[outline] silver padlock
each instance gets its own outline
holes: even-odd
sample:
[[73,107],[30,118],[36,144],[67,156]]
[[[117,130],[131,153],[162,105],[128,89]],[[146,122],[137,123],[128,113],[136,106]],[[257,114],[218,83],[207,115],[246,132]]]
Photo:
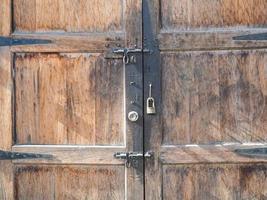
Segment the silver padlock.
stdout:
[[152,96],[152,84],[150,84],[149,87],[149,97],[147,99],[147,114],[152,115],[152,114],[156,114],[155,101],[153,97]]

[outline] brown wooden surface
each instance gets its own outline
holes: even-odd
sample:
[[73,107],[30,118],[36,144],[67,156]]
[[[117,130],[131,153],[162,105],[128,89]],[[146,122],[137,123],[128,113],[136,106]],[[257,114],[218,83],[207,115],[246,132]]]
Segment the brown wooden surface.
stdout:
[[52,31],[70,32],[98,32],[119,31],[123,31],[123,8],[124,6],[121,0],[105,1],[107,0],[84,0],[80,1],[66,0],[48,0],[44,1],[34,0],[14,0],[14,31],[19,32],[48,32]]
[[209,200],[218,199],[239,199],[266,199],[267,192],[266,188],[267,184],[267,168],[266,164],[232,164],[210,165],[200,164],[202,165],[196,165],[180,166],[182,165],[166,166],[163,167],[163,199],[211,199]]
[[[114,152],[137,151],[142,151],[143,127],[141,121],[135,126],[125,122],[125,112],[129,107],[130,99],[125,100],[126,90],[124,80],[126,75],[122,61],[122,55],[112,54],[112,48],[142,46],[142,2],[138,0],[116,0],[112,1],[98,0],[67,1],[63,0],[52,1],[40,0],[16,0],[12,1],[4,0],[0,6],[0,35],[10,36],[14,38],[45,39],[51,41],[46,44],[31,44],[11,47],[4,51],[0,50],[0,75],[1,79],[0,98],[1,106],[0,121],[0,149],[22,152],[40,153],[52,156],[45,159],[29,159],[9,161],[0,161],[0,199],[6,200],[19,199],[31,200],[82,199],[143,199],[143,160],[134,168],[126,169],[124,161],[113,158]],[[142,56],[138,55],[138,64],[130,66],[142,71]],[[142,73],[140,77],[138,84],[142,82]],[[139,100],[142,104],[142,95]]]
[[177,29],[182,30],[208,28],[223,28],[243,26],[256,27],[265,27],[267,20],[267,15],[266,11],[267,7],[267,2],[264,0],[249,1],[243,0],[220,0],[216,1],[210,0],[170,0],[168,1],[160,0],[161,4],[160,10],[161,12],[161,25],[162,29]]
[[124,140],[123,125],[123,65],[121,60],[105,60],[102,54],[82,54],[78,53],[74,54],[65,54],[16,54],[14,64],[16,75],[15,74],[16,100],[16,144],[76,144],[99,145],[123,145]]
[[[158,0],[151,1],[144,0],[145,12],[144,26],[150,26],[144,29],[144,37],[154,37],[147,40],[148,46],[160,50],[153,55],[144,57],[145,86],[152,81],[154,88],[154,97],[156,101],[157,115],[153,116],[145,115],[145,151],[153,150],[155,154],[154,160],[147,160],[145,164],[145,183],[146,199],[154,200],[159,199],[199,200],[232,199],[266,199],[266,157],[246,157],[233,152],[238,148],[266,147],[267,104],[266,91],[267,82],[266,69],[267,64],[266,53],[266,41],[237,41],[232,37],[258,33],[266,33],[266,17],[267,10],[266,1],[224,0],[213,1],[209,0],[172,0],[168,1]],[[149,92],[145,91],[145,96]]]
[[266,141],[267,121],[267,82],[265,70],[267,59],[265,50],[254,50],[244,51],[210,51],[174,53],[163,53],[161,57],[162,73],[162,96],[163,142],[166,144],[196,144],[226,142],[262,142]]
[[66,199],[72,200],[89,199],[124,199],[124,184],[120,184],[125,182],[125,177],[121,175],[125,170],[123,166],[118,167],[110,166],[64,166],[44,165],[40,166],[32,165],[17,165],[15,171],[15,190],[16,199],[28,200],[31,199],[40,200],[51,199],[55,200]]

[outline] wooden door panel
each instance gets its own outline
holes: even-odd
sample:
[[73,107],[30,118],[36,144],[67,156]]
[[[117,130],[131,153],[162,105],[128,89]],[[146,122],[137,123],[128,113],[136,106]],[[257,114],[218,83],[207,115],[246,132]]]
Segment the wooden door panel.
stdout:
[[124,129],[123,120],[124,104],[123,100],[124,96],[123,91],[123,65],[121,60],[112,59],[108,60],[104,59],[102,54],[97,53],[91,54],[74,53],[46,54],[31,54],[16,54],[14,64],[15,71],[16,131],[16,144],[75,144],[98,145],[124,145]]
[[[154,161],[148,159],[145,164],[145,183],[146,199],[177,199],[181,200],[188,199],[208,200],[223,199],[266,199],[266,157],[262,155],[246,156],[241,154],[239,149],[258,148],[266,148],[267,115],[266,92],[267,80],[266,71],[267,67],[266,50],[266,16],[267,10],[266,1],[220,0],[216,1],[208,0],[172,0],[168,1],[158,0],[144,0],[144,34],[146,47],[152,49],[154,54],[144,56],[144,92],[145,101],[148,96],[148,86],[151,82],[153,86],[152,95],[155,99],[157,115],[145,115],[145,151],[155,151]],[[249,40],[244,38],[244,36],[250,36]]]
[[124,4],[122,0],[104,1],[106,0],[84,0],[80,1],[74,0],[50,0],[46,1],[32,0],[14,0],[14,31],[19,32],[83,32],[96,32],[123,31],[123,23],[124,19],[123,10]]
[[266,185],[267,187],[267,171],[266,164],[250,164],[246,165],[242,164],[215,164],[213,165],[175,165],[176,166],[168,165],[163,167],[163,199],[196,199],[225,200],[266,199],[267,195]]
[[266,67],[267,57],[266,50],[236,50],[234,51],[212,51],[169,53],[162,53],[161,57],[162,73],[162,100],[163,138],[164,144],[204,144],[226,142],[266,142],[267,120],[266,116],[267,110],[267,86]]
[[[121,176],[124,172],[124,166],[117,167],[111,166],[73,166],[69,165],[67,166],[41,165],[43,166],[35,165],[18,165],[15,169],[15,189],[17,199],[37,199],[35,200],[56,199],[58,200],[63,199],[79,200],[85,199],[124,199],[124,188],[125,176]],[[33,191],[32,188],[36,188]]]
[[172,0],[168,1],[160,0],[161,5],[160,9],[161,13],[161,25],[163,29],[168,29],[189,30],[194,29],[213,28],[232,27],[236,26],[241,27],[266,27],[267,19],[266,21],[267,15],[266,11],[267,7],[267,4],[265,0],[254,1],[238,0],[220,0],[216,1],[210,0]]
[[[124,161],[114,158],[115,152],[143,151],[143,145],[142,58],[141,54],[136,55],[136,63],[132,63],[127,66],[127,71],[122,61],[122,56],[112,53],[113,48],[142,48],[142,0],[116,0],[112,1],[98,0],[67,1],[63,0],[50,1],[42,0],[4,0],[0,5],[0,18],[0,35],[18,39],[24,38],[45,40],[45,44],[25,44],[18,46],[10,46],[0,51],[0,100],[2,107],[0,113],[0,150],[9,150],[15,152],[25,152],[46,154],[45,158],[7,161],[0,160],[0,199],[9,200],[16,199],[43,199],[47,200],[66,199],[143,199],[143,163],[142,158],[136,167],[126,169]],[[138,111],[140,119],[137,123],[131,123],[127,120],[125,112],[133,109]],[[129,86],[131,81],[135,81],[136,90],[132,91]],[[136,97],[135,105],[131,104],[132,97]]]

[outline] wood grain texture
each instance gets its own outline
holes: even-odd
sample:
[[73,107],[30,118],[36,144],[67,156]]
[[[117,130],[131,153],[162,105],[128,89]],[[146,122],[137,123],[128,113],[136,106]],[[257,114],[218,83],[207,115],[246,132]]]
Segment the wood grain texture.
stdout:
[[266,164],[254,164],[245,165],[241,164],[231,165],[233,164],[225,165],[206,165],[184,165],[170,166],[168,165],[163,167],[163,199],[192,200],[202,199],[219,200],[230,200],[234,199],[236,200],[243,199],[241,200],[254,199],[266,199],[267,195],[267,168]]
[[11,71],[11,59],[12,57],[9,51],[9,48],[0,48],[0,139],[0,149],[9,150],[10,150],[12,143],[12,100],[13,86]]
[[53,32],[57,31],[66,32],[98,32],[119,31],[123,31],[123,0],[117,0],[109,1],[103,0],[16,0],[13,2],[14,6],[14,26],[16,32]]
[[165,144],[188,144],[192,143],[203,144],[223,142],[266,142],[267,118],[267,88],[266,63],[267,59],[265,50],[252,50],[250,51],[220,51],[198,52],[172,53],[166,53],[162,54],[162,83],[163,87],[162,92],[163,98],[163,140]]
[[20,164],[73,164],[94,165],[124,165],[124,160],[114,158],[114,152],[124,152],[126,151],[125,147],[109,147],[101,146],[95,147],[95,146],[65,145],[13,145],[12,150],[16,152],[20,152],[40,154],[49,155],[48,158],[42,159],[43,158],[37,159],[30,159],[14,160],[13,163]]
[[[117,48],[124,45],[125,41],[125,37],[123,33],[110,34],[108,33],[96,33],[98,34],[90,33],[81,34],[75,33],[74,34],[68,33],[47,33],[41,34],[35,33],[37,34],[23,33],[25,34],[20,33],[16,33],[11,35],[16,39],[22,38],[35,39],[48,40],[51,42],[46,44],[42,44],[14,46],[10,47],[12,52],[31,52],[29,53],[36,52],[69,52],[67,53],[76,52],[92,52],[90,53],[97,52],[105,52],[106,54],[110,53],[112,48]],[[109,58],[113,58],[116,56],[112,54],[112,57],[108,56]]]
[[[124,64],[125,69],[125,108],[126,116],[129,111],[133,110],[138,112],[139,116],[138,121],[134,123],[130,122],[127,118],[125,119],[126,129],[126,137],[127,151],[143,152],[143,87],[143,76],[142,71],[143,67],[142,54],[136,54],[136,63]],[[135,47],[142,48],[143,39],[142,36],[142,1],[136,0],[126,0],[125,3],[125,19],[127,23],[125,24],[126,38],[125,42],[124,47],[131,48]],[[132,200],[140,199],[140,200],[144,199],[144,164],[141,158],[134,167],[127,169],[127,199]],[[134,85],[130,85],[130,82],[134,82]],[[131,103],[131,101],[135,101],[135,103]]]
[[4,161],[0,160],[0,199],[3,200],[13,200],[14,198],[14,193],[13,172],[13,166],[11,161]]
[[179,32],[161,33],[157,35],[159,42],[159,47],[161,51],[178,51],[183,50],[181,51],[200,50],[215,50],[236,49],[266,48],[267,44],[266,40],[262,40],[258,41],[247,40],[239,41],[233,39],[234,37],[246,35],[267,33],[267,29],[261,28],[263,29],[249,29],[245,30],[241,29],[241,30],[237,29],[232,31],[202,31],[196,32],[192,31],[184,32]]
[[229,163],[257,163],[262,162],[266,163],[267,161],[266,157],[262,156],[247,156],[239,154],[234,150],[239,149],[249,149],[262,148],[266,148],[266,144],[252,144],[246,143],[248,144],[232,144],[210,145],[194,145],[172,146],[162,146],[160,155],[159,156],[161,164],[186,164],[217,163],[222,163],[220,164]]
[[15,179],[16,199],[27,200],[31,199],[40,200],[76,200],[97,199],[102,200],[109,199],[120,200],[124,199],[125,193],[123,182],[124,184],[125,178],[122,174],[124,174],[124,167],[102,166],[50,166],[20,165],[16,167],[15,174]]
[[124,136],[123,131],[123,73],[121,61],[115,60],[104,60],[102,54],[56,54],[17,54],[15,59],[16,101],[16,144],[60,144],[115,145],[122,145]]
[[3,36],[8,36],[11,32],[11,0],[1,0],[0,9],[0,35]]
[[266,27],[267,19],[267,2],[264,0],[254,0],[250,1],[244,0],[216,0],[218,1],[210,0],[171,0],[167,1],[161,0],[161,14],[162,28],[171,30],[176,29],[181,30],[185,30],[207,28],[223,28],[240,26],[249,27]]

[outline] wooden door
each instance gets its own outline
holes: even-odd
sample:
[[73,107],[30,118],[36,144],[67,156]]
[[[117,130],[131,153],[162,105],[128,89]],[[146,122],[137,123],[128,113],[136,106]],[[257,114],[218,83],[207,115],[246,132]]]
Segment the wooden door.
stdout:
[[[143,164],[142,160],[133,168],[126,168],[123,161],[113,158],[115,152],[142,151],[142,128],[142,62],[141,55],[137,55],[136,63],[127,64],[127,71],[122,60],[122,56],[112,53],[112,48],[142,47],[142,2],[138,0],[27,0],[1,0],[0,7],[0,32],[1,40],[11,41],[4,48],[1,44],[0,52],[0,150],[41,155],[38,159],[28,159],[0,160],[0,200],[50,200],[68,199],[72,200],[143,199]],[[126,114],[130,109],[139,112],[139,119],[135,124],[126,120]],[[129,83],[135,81],[135,87],[130,89]],[[129,104],[135,96],[135,104]]]
[[[144,59],[145,99],[148,94],[148,84],[152,82],[153,88],[152,95],[156,100],[157,115],[145,115],[145,151],[151,150],[155,152],[155,159],[145,161],[145,192],[146,200],[162,199],[167,200],[250,200],[255,199],[260,200],[267,199],[267,163],[265,146],[267,139],[267,33],[267,0],[144,0],[144,45],[153,49],[154,55],[145,55]],[[252,150],[238,150],[243,148]]]

